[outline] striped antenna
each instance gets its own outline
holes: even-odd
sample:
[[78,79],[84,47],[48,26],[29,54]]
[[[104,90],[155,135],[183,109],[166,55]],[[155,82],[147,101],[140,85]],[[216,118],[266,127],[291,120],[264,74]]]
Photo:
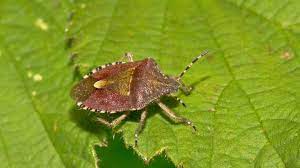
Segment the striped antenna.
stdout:
[[186,67],[180,74],[177,78],[178,82],[186,72],[187,70],[191,68],[192,65],[202,57],[207,54],[208,54],[208,51],[206,50],[204,51],[198,56],[193,59],[191,63],[187,66]]
[[186,107],[186,104],[179,98],[175,96],[172,96],[176,98],[175,99],[185,107]]

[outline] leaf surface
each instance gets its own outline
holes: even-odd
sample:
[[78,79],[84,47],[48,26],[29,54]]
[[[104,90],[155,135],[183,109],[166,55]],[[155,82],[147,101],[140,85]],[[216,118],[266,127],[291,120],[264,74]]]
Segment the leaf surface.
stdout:
[[[167,154],[176,165],[183,165],[187,167],[299,167],[300,131],[299,94],[300,70],[299,72],[300,32],[300,3],[296,1],[239,1],[229,0],[221,1],[217,0],[209,1],[192,0],[182,1],[134,1],[78,1],[71,30],[70,36],[75,37],[75,44],[72,50],[78,54],[77,64],[94,66],[118,60],[124,52],[133,51],[135,60],[150,56],[156,60],[165,73],[172,75],[178,75],[191,60],[195,56],[205,49],[209,50],[211,54],[192,67],[182,80],[194,87],[192,94],[186,97],[179,91],[178,96],[184,100],[189,107],[185,109],[173,103],[167,103],[177,114],[193,120],[199,131],[195,134],[186,126],[174,124],[160,113],[159,108],[154,107],[150,112],[145,129],[141,135],[136,151],[147,161],[164,149]],[[128,121],[121,127],[127,145],[134,145],[134,131],[138,124],[135,120]],[[82,74],[86,71],[83,67]]]
[[69,95],[69,91],[73,83],[72,69],[68,64],[69,60],[64,43],[64,30],[70,6],[68,3],[59,1],[32,1],[20,0],[16,1],[6,0],[1,0],[0,5],[0,77],[1,75],[0,92],[0,167],[94,167],[94,160],[91,149],[92,145],[97,142],[104,132],[99,130],[96,126],[89,121],[85,111],[77,111]]
[[[74,68],[70,65],[68,46],[74,55],[74,63],[79,65],[81,75],[90,69],[99,65],[119,60],[124,52],[133,51],[135,61],[150,56],[157,61],[164,73],[171,75],[178,75],[192,59],[207,48],[211,53],[195,64],[184,76],[183,81],[194,88],[190,96],[186,96],[179,91],[178,96],[188,105],[186,109],[171,99],[162,99],[178,115],[191,119],[199,130],[195,133],[187,126],[175,124],[165,117],[157,106],[151,106],[145,128],[139,138],[139,146],[134,148],[143,159],[148,161],[159,153],[166,153],[175,164],[190,167],[300,167],[300,111],[299,107],[300,93],[300,54],[300,4],[298,0],[282,1],[277,0],[270,2],[265,1],[213,0],[171,0],[136,1],[130,0],[123,1],[113,0],[78,0],[71,4],[66,1],[51,1],[1,0],[0,5],[0,74],[1,78],[0,89],[0,138],[0,167],[95,167],[95,153],[101,157],[106,150],[93,151],[93,145],[106,136],[105,130],[94,124],[85,111],[77,110],[69,95],[74,79]],[[140,113],[136,111],[120,128],[127,146],[134,144],[134,132],[137,126]],[[66,39],[73,39],[65,46]]]

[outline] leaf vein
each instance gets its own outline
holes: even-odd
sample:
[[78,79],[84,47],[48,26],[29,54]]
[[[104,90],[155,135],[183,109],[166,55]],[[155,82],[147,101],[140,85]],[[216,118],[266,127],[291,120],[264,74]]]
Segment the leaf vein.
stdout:
[[[260,125],[260,127],[264,135],[264,136],[268,142],[272,147],[286,168],[286,165],[281,156],[275,147],[271,142],[270,138],[269,138],[267,133],[264,128],[263,125],[262,121],[259,115],[251,101],[250,97],[249,96],[246,92],[240,85],[233,72],[232,68],[225,55],[225,53],[223,49],[216,36],[215,35],[213,27],[210,24],[207,19],[205,19],[206,23],[209,28],[210,31],[209,32],[213,40],[217,47],[218,48],[219,48],[225,64],[225,66],[229,72],[230,76],[232,77],[232,79],[228,84],[229,86],[229,83],[235,81],[238,87],[245,95],[252,110],[254,111],[258,121]],[[258,16],[263,17],[263,18],[271,23],[273,23],[272,22],[263,16],[260,15],[249,9],[246,9]],[[210,166],[212,166],[212,161],[213,155],[211,155],[211,162]],[[289,41],[288,37],[286,35],[286,39]],[[196,3],[198,7],[199,8],[200,8],[198,3]],[[283,30],[285,29],[281,28],[282,31],[285,31]],[[212,145],[212,151],[213,149],[213,143]],[[227,3],[234,4],[230,2],[229,2]],[[277,24],[278,26],[278,23]],[[213,154],[213,151],[212,152]]]
[[7,158],[8,166],[8,167],[12,167],[11,163],[11,159],[10,159],[7,146],[5,140],[4,141],[4,136],[2,135],[2,131],[0,128],[0,141],[2,142],[4,150],[5,157]]
[[[47,137],[47,138],[51,144],[54,150],[58,157],[58,158],[63,165],[66,166],[66,165],[61,157],[61,155],[56,148],[56,147],[53,142],[49,134],[49,132],[46,128],[45,123],[40,114],[40,113],[37,108],[36,104],[34,102],[33,98],[30,93],[27,82],[26,81],[21,73],[21,72],[18,67],[17,64],[16,60],[10,57],[6,56],[7,57],[9,61],[13,66],[16,71],[17,75],[20,79],[23,84],[24,87],[23,88],[27,96],[30,101],[31,107],[32,105],[33,111],[34,111],[41,122],[44,130],[45,130]],[[12,55],[7,49],[6,51],[11,55]],[[4,53],[3,55],[5,55]]]
[[[100,45],[98,50],[96,51],[97,55],[101,55],[100,54],[103,49],[104,44],[108,37],[108,35],[112,28],[113,22],[113,18],[117,10],[117,5],[118,7],[119,0],[116,1],[118,2],[115,2],[111,15],[111,18],[108,20],[110,20],[109,24],[105,33],[102,41]],[[94,62],[96,62],[97,57],[94,57]]]

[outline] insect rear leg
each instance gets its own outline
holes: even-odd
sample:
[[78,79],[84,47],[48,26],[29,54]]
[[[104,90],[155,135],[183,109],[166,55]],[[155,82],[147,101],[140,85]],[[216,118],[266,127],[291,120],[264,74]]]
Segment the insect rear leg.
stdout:
[[164,104],[162,102],[158,101],[157,103],[163,111],[163,113],[173,121],[176,123],[181,123],[192,127],[194,131],[196,131],[196,127],[194,126],[193,122],[183,117],[178,116],[170,109]]
[[111,122],[109,122],[102,118],[97,118],[96,120],[102,124],[107,126],[108,127],[113,129],[114,128],[122,122],[129,114],[129,112],[127,112],[123,114],[122,115],[115,119]]
[[96,121],[104,125],[109,128],[111,128],[111,123],[108,121],[102,118],[98,117],[97,116]]
[[142,131],[144,127],[147,115],[147,109],[146,109],[142,112],[138,127],[137,128],[135,131],[134,138],[135,136],[135,146],[137,146],[138,142],[138,137],[139,135]]
[[121,60],[125,59],[129,62],[133,62],[133,54],[131,52],[128,52],[124,53],[124,54],[121,59]]

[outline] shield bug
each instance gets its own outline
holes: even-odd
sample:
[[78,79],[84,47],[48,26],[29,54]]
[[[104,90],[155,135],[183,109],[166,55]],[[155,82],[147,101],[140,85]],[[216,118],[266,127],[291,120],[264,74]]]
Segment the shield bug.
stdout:
[[[129,60],[126,62],[115,62],[103,65],[96,68],[83,77],[84,78],[71,89],[71,96],[77,103],[80,108],[94,112],[113,114],[111,113],[123,113],[111,122],[109,122],[102,118],[97,118],[97,121],[111,128],[116,126],[130,114],[130,112],[140,110],[142,111],[140,119],[139,125],[135,132],[135,144],[137,144],[138,137],[145,123],[147,115],[147,106],[151,103],[157,103],[165,115],[175,122],[184,124],[190,126],[195,130],[197,129],[190,120],[177,115],[164,104],[160,100],[161,96],[170,95],[175,92],[176,92],[181,88],[186,94],[191,90],[182,83],[181,79],[188,69],[200,58],[209,52],[205,51],[195,58],[177,77],[169,76],[162,73],[153,59],[149,58],[137,61],[133,61],[132,54],[126,52],[124,56]],[[186,106],[179,98],[175,97],[179,102]]]

